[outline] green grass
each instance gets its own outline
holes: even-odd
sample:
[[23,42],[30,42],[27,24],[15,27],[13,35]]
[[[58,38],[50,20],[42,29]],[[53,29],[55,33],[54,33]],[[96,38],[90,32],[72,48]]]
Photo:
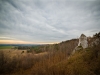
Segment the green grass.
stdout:
[[9,49],[13,48],[13,46],[0,46],[0,49]]

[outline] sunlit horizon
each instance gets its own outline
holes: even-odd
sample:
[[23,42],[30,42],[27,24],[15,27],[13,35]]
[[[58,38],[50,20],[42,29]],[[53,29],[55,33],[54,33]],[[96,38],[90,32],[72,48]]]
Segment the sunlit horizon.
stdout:
[[54,44],[59,42],[31,42],[18,40],[0,40],[0,44]]

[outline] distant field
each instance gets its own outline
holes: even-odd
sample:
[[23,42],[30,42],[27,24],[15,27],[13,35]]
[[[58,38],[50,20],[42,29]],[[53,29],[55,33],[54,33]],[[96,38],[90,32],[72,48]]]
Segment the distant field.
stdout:
[[15,46],[0,46],[0,49],[10,49],[14,47]]

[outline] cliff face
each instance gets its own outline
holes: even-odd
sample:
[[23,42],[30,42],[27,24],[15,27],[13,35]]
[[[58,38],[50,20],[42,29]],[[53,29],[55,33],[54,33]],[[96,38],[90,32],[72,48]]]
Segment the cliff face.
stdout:
[[88,43],[87,38],[84,34],[80,34],[82,35],[80,36],[78,46],[82,46],[83,48],[87,48],[88,47]]

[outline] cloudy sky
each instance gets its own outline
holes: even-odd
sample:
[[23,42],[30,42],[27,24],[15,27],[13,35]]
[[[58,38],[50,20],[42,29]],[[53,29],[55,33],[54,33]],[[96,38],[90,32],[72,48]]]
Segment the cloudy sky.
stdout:
[[14,44],[23,43],[31,43],[29,44],[35,43],[33,44],[42,43],[55,43],[70,39],[75,38],[77,38],[83,33],[88,36],[92,36],[95,33],[100,31],[100,1],[98,0],[59,0],[0,0],[0,43],[16,43]]

